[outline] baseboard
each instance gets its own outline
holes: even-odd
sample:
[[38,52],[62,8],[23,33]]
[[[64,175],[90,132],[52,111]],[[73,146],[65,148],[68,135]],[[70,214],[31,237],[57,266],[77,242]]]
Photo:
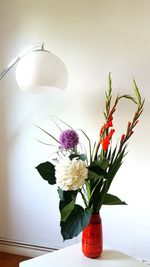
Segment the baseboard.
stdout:
[[22,242],[6,239],[4,239],[0,238],[0,251],[14,254],[26,256],[30,257],[34,257],[42,255],[47,253],[50,252],[56,251],[56,249],[47,247],[40,246],[32,244]]

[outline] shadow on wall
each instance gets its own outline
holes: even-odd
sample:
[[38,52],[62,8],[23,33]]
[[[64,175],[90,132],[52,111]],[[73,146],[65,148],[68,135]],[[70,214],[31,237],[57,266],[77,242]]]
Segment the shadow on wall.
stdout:
[[0,129],[0,148],[1,146],[0,153],[0,237],[4,237],[6,233],[6,230],[9,223],[10,225],[9,210],[9,189],[8,172],[9,168],[8,164],[9,150],[9,142],[8,142],[6,121],[7,121],[5,109],[5,87],[1,89],[0,106],[0,120],[1,124]]

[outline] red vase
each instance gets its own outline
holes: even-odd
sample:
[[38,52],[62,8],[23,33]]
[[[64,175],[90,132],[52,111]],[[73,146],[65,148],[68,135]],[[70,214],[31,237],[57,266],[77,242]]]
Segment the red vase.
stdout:
[[99,213],[97,214],[92,214],[91,217],[89,224],[85,227],[82,233],[82,251],[85,256],[89,258],[99,258],[102,252],[103,246],[102,224],[101,219]]

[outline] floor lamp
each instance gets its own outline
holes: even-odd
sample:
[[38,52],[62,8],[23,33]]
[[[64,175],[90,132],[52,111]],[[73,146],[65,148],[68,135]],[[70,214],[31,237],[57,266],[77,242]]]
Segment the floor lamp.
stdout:
[[32,46],[26,49],[17,56],[0,74],[0,80],[12,69],[14,65],[17,65],[16,70],[16,80],[19,87],[23,90],[43,93],[45,91],[49,91],[50,88],[58,88],[65,89],[67,85],[68,78],[68,74],[67,69],[65,65],[62,60],[55,55],[49,51],[44,49],[44,43],[39,43]]

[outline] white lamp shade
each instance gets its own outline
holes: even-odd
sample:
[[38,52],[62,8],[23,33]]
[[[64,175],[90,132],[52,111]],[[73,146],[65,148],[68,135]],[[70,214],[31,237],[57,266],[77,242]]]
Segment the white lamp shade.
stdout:
[[19,87],[24,90],[28,90],[36,92],[40,92],[47,91],[51,88],[58,88],[65,89],[67,85],[68,77],[68,73],[65,64],[56,56],[50,52],[49,51],[41,50],[36,50],[38,51],[33,51],[22,57],[21,59],[18,63],[16,69],[16,79]]

